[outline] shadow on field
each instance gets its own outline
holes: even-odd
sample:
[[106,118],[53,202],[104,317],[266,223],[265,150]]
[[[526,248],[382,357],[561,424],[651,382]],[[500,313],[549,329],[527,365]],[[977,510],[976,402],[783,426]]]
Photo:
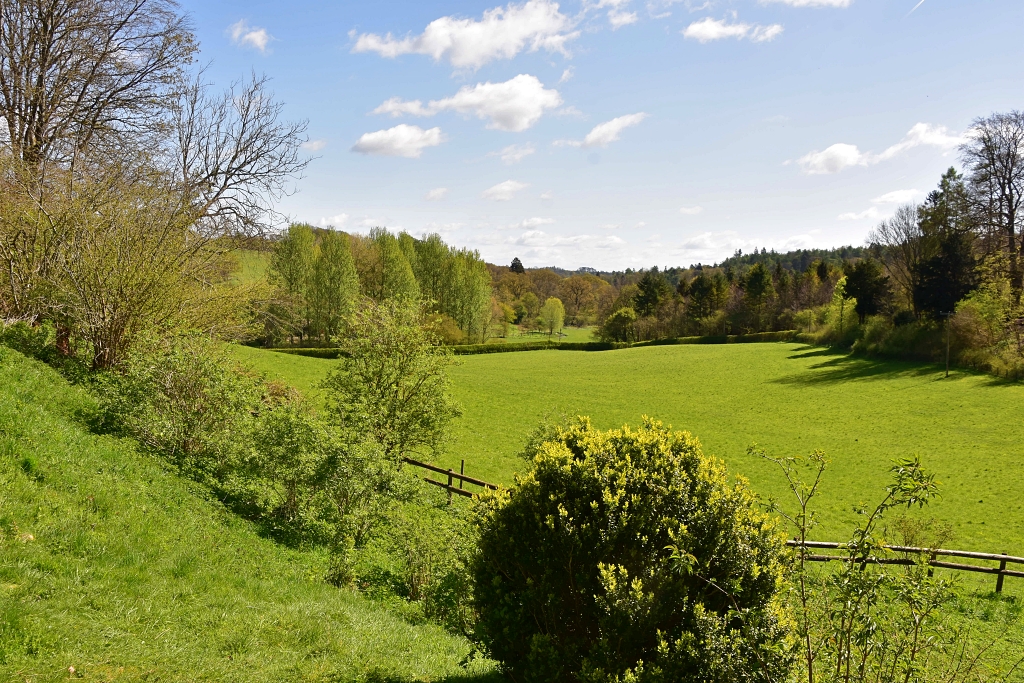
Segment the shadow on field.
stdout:
[[813,385],[865,380],[881,380],[899,377],[908,378],[933,376],[939,370],[935,365],[905,361],[887,360],[853,356],[846,352],[837,350],[808,347],[808,349],[786,357],[790,359],[822,358],[821,362],[815,363],[805,370],[795,374],[773,380],[774,384]]
[[[508,679],[495,670],[484,673],[466,673],[454,674],[437,679],[433,679],[435,683],[508,683]],[[418,677],[403,677],[388,673],[384,674],[376,672],[371,672],[363,678],[359,679],[360,683],[413,683],[424,680]]]

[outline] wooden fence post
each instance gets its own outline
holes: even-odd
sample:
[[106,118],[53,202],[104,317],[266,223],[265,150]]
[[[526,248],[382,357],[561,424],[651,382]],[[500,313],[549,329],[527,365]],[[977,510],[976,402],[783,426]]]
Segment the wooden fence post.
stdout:
[[[1002,573],[1006,568],[1006,560],[1001,560],[999,568],[1000,572],[997,577],[996,592],[1001,593],[1003,588],[1004,576]],[[1002,553],[1004,556],[1008,553],[1004,552]]]
[[[465,460],[463,459],[461,460],[460,471],[460,475],[464,475]],[[459,484],[459,488],[462,489],[463,487],[463,481],[460,477]]]
[[448,504],[450,505],[452,501],[452,496],[453,474],[453,469],[448,467],[447,493],[448,497]]

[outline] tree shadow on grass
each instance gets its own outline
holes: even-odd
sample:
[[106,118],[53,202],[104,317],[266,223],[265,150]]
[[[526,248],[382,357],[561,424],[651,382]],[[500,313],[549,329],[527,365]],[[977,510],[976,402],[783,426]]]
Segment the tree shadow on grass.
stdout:
[[868,380],[881,380],[897,378],[921,378],[942,379],[939,366],[930,363],[872,358],[852,355],[846,351],[808,347],[807,349],[787,357],[789,359],[821,358],[822,360],[797,373],[773,380],[777,384],[800,385],[806,386]]
[[[864,380],[875,380],[899,378],[923,378],[927,381],[941,381],[945,379],[943,365],[925,361],[875,358],[855,355],[847,351],[829,348],[803,347],[796,353],[786,357],[792,360],[815,358],[827,359],[810,366],[798,373],[773,380],[776,384],[813,385]],[[969,376],[977,377],[983,380],[983,387],[1022,387],[1021,381],[963,367],[951,367],[949,379],[953,380]]]
[[[495,669],[487,672],[467,672],[450,674],[441,678],[431,679],[433,683],[509,683],[509,679]],[[364,676],[357,679],[359,683],[414,683],[425,680],[419,677],[402,676],[391,673],[375,671],[371,671]],[[349,679],[344,679],[344,683],[349,683]]]

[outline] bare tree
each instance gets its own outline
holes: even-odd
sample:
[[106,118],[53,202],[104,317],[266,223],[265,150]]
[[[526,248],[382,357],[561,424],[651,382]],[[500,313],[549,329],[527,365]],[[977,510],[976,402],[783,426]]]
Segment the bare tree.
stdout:
[[210,329],[230,323],[222,264],[231,237],[266,233],[280,218],[273,206],[309,161],[299,155],[306,123],[287,123],[263,76],[215,93],[199,74],[186,78],[196,44],[190,29],[173,0],[0,0],[0,115],[6,122],[5,154],[0,154],[0,257],[5,279],[0,284],[0,308],[19,317],[49,318],[57,323],[58,346],[68,351],[72,335],[91,346],[93,367],[116,365],[138,334],[184,326]]
[[968,134],[969,139],[960,149],[962,159],[968,168],[968,179],[973,207],[985,229],[1003,244],[1009,258],[1010,280],[1018,298],[1021,292],[1022,278],[1020,259],[1024,254],[1024,214],[1021,209],[1024,204],[1024,112],[1012,111],[1008,113],[998,113],[975,120]]
[[6,125],[5,143],[15,158],[33,166],[49,161],[69,163],[83,150],[118,146],[126,136],[131,138],[160,129],[174,92],[197,47],[189,25],[173,0],[3,0],[0,4],[0,114]]
[[288,183],[300,174],[309,161],[300,155],[300,145],[304,140],[306,122],[284,122],[281,117],[283,107],[267,89],[268,77],[253,75],[250,81],[234,85],[220,96],[211,94],[211,87],[203,82],[201,73],[184,88],[180,101],[175,105],[173,120],[175,137],[172,142],[173,158],[168,164],[172,167],[182,196],[187,200],[197,231],[208,237],[261,234],[282,218],[273,211],[273,202],[288,192]]
[[868,242],[883,247],[883,260],[888,274],[897,285],[907,304],[913,309],[915,304],[913,295],[917,265],[926,257],[927,246],[918,219],[919,207],[914,204],[905,204],[898,207],[892,217],[881,222],[875,230],[869,235]]

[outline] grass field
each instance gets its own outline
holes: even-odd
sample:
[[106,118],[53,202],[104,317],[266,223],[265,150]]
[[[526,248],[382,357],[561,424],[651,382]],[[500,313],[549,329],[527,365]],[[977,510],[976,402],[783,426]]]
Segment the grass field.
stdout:
[[[514,326],[508,337],[491,337],[487,343],[517,343],[540,342],[549,340],[549,334],[539,331],[522,331]],[[564,327],[559,336],[551,336],[550,340],[568,342],[586,342],[595,341],[594,333],[595,327]]]
[[[1024,555],[1024,425],[1018,416],[1024,401],[1024,385],[1004,383],[989,376],[955,372],[947,380],[935,366],[858,358],[792,343],[648,347],[604,352],[543,351],[462,357],[453,374],[456,395],[464,409],[451,452],[438,462],[449,467],[465,457],[469,475],[510,484],[513,472],[524,465],[516,456],[531,429],[547,414],[576,413],[589,415],[602,429],[638,423],[645,414],[697,435],[707,451],[725,460],[732,472],[747,476],[759,493],[783,497],[785,484],[775,466],[745,454],[754,441],[777,455],[798,455],[822,448],[832,461],[820,502],[823,523],[818,538],[840,539],[854,520],[853,505],[878,501],[888,480],[886,469],[893,458],[918,454],[942,483],[942,498],[924,513],[952,523],[955,529],[954,547]],[[240,348],[238,354],[246,361],[309,392],[335,362]],[[1024,585],[1012,588],[1024,595]]]
[[91,434],[85,425],[94,407],[86,392],[70,386],[48,368],[0,346],[0,680],[40,682],[80,678],[99,681],[403,681],[490,681],[487,665],[459,666],[471,647],[431,624],[415,624],[352,591],[334,588],[323,581],[326,557],[276,545],[202,493],[201,489],[163,469],[153,457],[134,452],[129,442]]

